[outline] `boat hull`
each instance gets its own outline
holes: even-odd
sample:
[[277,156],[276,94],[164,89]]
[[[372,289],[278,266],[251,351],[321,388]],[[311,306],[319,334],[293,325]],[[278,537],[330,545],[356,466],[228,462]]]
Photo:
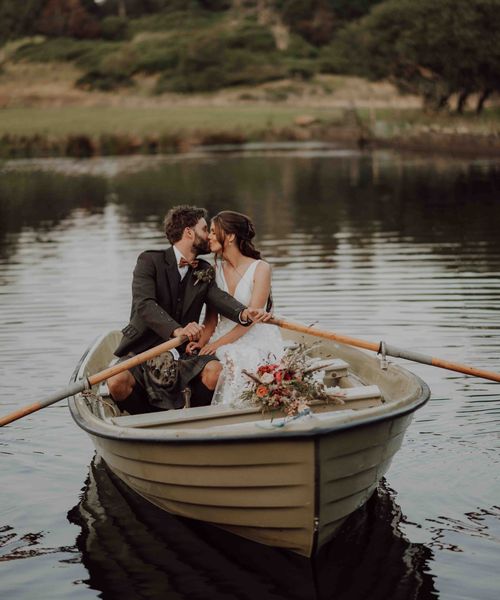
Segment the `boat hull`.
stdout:
[[[129,487],[155,505],[172,514],[208,522],[245,538],[268,545],[282,548],[309,557],[332,538],[349,515],[364,504],[375,490],[401,445],[414,410],[429,398],[428,388],[412,375],[403,386],[392,373],[396,394],[400,385],[411,393],[412,402],[400,404],[398,410],[381,409],[376,415],[359,419],[358,414],[331,424],[328,415],[313,426],[300,422],[295,428],[279,430],[259,415],[254,417],[255,422],[238,424],[235,432],[228,434],[223,425],[214,427],[211,422],[204,431],[202,417],[196,425],[170,426],[165,422],[136,429],[112,426],[113,419],[103,426],[80,396],[70,400],[71,412],[78,424],[87,430],[99,454],[115,474]],[[189,410],[203,412],[212,410],[208,408]],[[418,387],[411,391],[408,380]],[[240,419],[253,417],[243,414]]]

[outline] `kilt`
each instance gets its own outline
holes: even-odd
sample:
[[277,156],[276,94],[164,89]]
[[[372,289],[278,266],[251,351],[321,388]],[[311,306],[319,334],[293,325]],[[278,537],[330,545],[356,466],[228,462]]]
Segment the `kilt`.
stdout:
[[[193,380],[199,375],[208,362],[218,360],[215,355],[209,355],[197,356],[182,354],[179,359],[175,361],[166,355],[172,356],[169,351],[156,358],[131,368],[131,372],[136,381],[134,391],[138,392],[137,387],[139,386],[141,394],[149,406],[149,411],[166,410],[183,408],[185,404],[184,392],[187,388],[191,389]],[[166,369],[162,369],[162,364],[167,365]],[[158,373],[163,370],[163,374]],[[162,375],[166,372],[166,376]]]

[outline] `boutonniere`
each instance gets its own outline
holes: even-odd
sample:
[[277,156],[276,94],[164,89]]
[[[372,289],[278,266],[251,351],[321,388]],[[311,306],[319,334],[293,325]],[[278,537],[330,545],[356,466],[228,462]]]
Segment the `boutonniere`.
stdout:
[[200,282],[204,283],[208,283],[212,282],[215,278],[215,269],[211,266],[205,269],[195,270],[194,269],[193,274],[196,280],[193,285],[197,285]]

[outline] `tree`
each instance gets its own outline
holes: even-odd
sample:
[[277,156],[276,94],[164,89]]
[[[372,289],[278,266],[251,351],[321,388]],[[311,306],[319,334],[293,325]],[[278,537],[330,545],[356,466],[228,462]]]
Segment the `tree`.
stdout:
[[328,0],[328,4],[337,18],[343,21],[350,21],[361,18],[368,13],[375,5],[379,4],[382,0]]
[[335,19],[327,0],[278,0],[277,7],[282,13],[283,20],[290,28],[294,32],[299,34],[310,43],[316,46],[321,46],[327,43],[331,40],[334,31],[335,23]]
[[426,105],[438,109],[444,107],[452,94],[459,94],[458,111],[462,110],[468,97],[473,93],[481,95],[477,109],[481,111],[485,100],[492,92],[500,89],[500,45],[497,41],[500,24],[500,0],[434,0],[389,0],[377,6],[362,20],[347,27],[338,37],[335,50],[347,65],[355,47],[356,56],[352,63],[353,70],[376,79],[389,77],[395,81],[401,90],[419,94],[423,97]]
[[40,13],[43,7],[43,0],[24,0],[22,3],[17,0],[1,0],[0,5],[0,44],[5,43],[8,39],[34,34],[34,22]]
[[49,36],[62,36],[80,38],[95,38],[99,36],[100,32],[100,27],[98,21],[86,11],[79,0],[49,0],[47,1],[36,24],[36,28],[38,32]]

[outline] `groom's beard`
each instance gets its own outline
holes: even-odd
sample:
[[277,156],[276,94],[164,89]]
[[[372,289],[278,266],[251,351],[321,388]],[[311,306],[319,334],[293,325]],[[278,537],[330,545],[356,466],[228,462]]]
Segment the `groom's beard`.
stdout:
[[195,234],[195,239],[193,243],[193,249],[196,256],[203,254],[207,254],[210,252],[210,248],[209,241],[202,238],[197,234]]

